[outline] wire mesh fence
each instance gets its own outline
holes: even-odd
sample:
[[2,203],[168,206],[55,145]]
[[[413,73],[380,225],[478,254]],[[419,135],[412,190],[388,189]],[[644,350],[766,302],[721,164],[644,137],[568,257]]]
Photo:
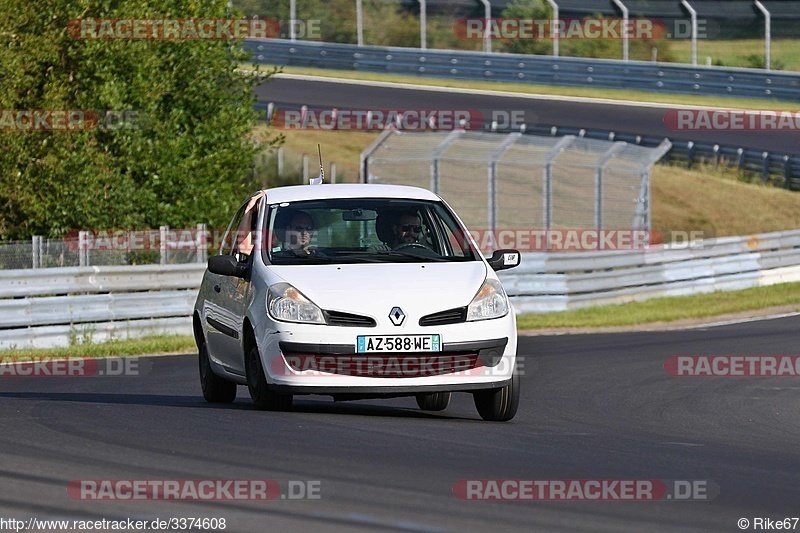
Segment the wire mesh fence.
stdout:
[[569,135],[562,137],[457,130],[450,132],[424,132],[386,131],[362,155],[362,181],[369,183],[390,183],[425,187],[441,195],[459,214],[468,227],[496,231],[505,229],[558,230],[650,230],[650,169],[670,148],[669,140],[654,148]]
[[177,230],[164,226],[156,230],[132,231],[81,231],[62,239],[48,239],[34,235],[29,241],[0,241],[0,270],[91,266],[201,263],[206,261],[209,251],[219,247],[220,232],[207,230],[204,224],[200,224],[195,228]]

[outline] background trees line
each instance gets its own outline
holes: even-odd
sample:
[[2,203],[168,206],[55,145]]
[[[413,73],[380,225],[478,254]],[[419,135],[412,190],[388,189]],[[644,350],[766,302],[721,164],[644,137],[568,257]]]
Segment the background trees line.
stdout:
[[[400,2],[387,2],[380,0],[363,0],[364,42],[370,45],[385,46],[420,47],[419,19],[419,7],[416,1],[408,6]],[[296,0],[298,20],[319,20],[320,35],[312,40],[357,44],[356,9],[354,0]],[[428,48],[480,50],[482,46],[481,39],[463,39],[454,28],[454,22],[461,18],[481,18],[483,13],[454,4],[451,8],[439,8],[436,14],[428,14],[426,30]],[[601,58],[622,58],[622,44],[620,39],[584,39],[580,40],[560,40],[560,54],[566,56]],[[248,16],[277,19],[282,22],[283,33],[288,36],[289,0],[234,0],[234,4]],[[552,17],[552,10],[544,0],[516,0],[502,12],[502,18],[547,19]],[[494,42],[493,50],[501,52],[548,55],[552,53],[552,41],[524,39],[520,40],[499,40]],[[630,59],[650,61],[653,47],[658,48],[658,58],[662,61],[673,60],[668,39],[630,40]]]
[[263,148],[276,141],[266,133],[255,135],[256,114],[252,89],[257,78],[237,73],[235,64],[250,57],[231,41],[176,41],[76,40],[66,31],[70,21],[83,18],[179,19],[242,16],[229,11],[226,0],[197,2],[193,0],[75,0],[67,3],[60,0],[5,0],[0,3],[0,110],[94,110],[133,111],[144,120],[119,128],[95,128],[73,131],[22,131],[0,127],[0,236],[4,239],[23,239],[35,234],[56,238],[76,229],[141,229],[161,226],[192,227],[200,221],[216,228],[228,223],[229,216],[253,188],[252,160]]

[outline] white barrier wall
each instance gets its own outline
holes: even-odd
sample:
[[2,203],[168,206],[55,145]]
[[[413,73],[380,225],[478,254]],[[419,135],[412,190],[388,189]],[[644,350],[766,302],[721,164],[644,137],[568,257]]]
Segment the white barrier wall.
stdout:
[[656,297],[685,295],[746,288],[800,280],[800,230],[747,236],[712,239],[676,246],[669,245],[645,251],[523,253],[521,265],[515,269],[501,272],[500,277],[519,313],[559,311],[597,305],[616,304]]
[[112,339],[123,339],[155,334],[169,334],[192,335],[191,314],[206,265],[194,263],[181,265],[103,266],[15,270],[0,271],[0,350],[9,348],[66,346],[73,342],[100,342]]
[[[550,312],[590,306],[637,301],[655,297],[685,295],[746,288],[800,280],[800,230],[741,237],[731,237],[702,241],[679,247],[667,246],[644,251],[526,253],[519,267],[499,274],[518,312]],[[205,266],[197,263],[180,265],[104,266],[0,271],[0,350],[15,347],[51,347],[89,340],[98,342],[114,338],[120,339],[162,333],[191,335],[191,314]]]

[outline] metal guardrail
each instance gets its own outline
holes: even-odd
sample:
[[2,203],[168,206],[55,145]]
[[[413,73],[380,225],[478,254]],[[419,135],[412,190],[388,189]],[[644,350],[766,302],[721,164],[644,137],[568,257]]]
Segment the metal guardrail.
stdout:
[[273,65],[296,66],[428,76],[456,79],[525,82],[549,85],[641,90],[659,93],[694,94],[792,100],[800,100],[800,74],[752,69],[708,66],[704,67],[677,64],[514,54],[367,46],[277,39],[263,40],[246,40],[244,44],[256,62]]
[[518,312],[552,312],[591,306],[639,301],[654,297],[686,295],[747,288],[785,282],[800,281],[800,230],[740,237],[726,237],[677,246],[667,245],[655,250],[628,252],[564,252],[523,254],[521,265],[514,270],[498,273]]
[[149,334],[169,334],[192,335],[192,329],[190,317],[206,264],[197,263],[174,265],[110,266],[75,267],[0,271],[0,350],[10,348],[67,346],[71,340],[99,342],[115,339],[133,338]]
[[[659,297],[738,289],[800,280],[800,230],[741,237],[726,237],[679,246],[669,245],[648,250],[617,252],[540,252],[523,254],[522,265],[499,274],[518,312],[546,312]],[[74,338],[98,341],[157,333],[191,335],[191,313],[205,267],[202,263],[179,265],[108,266],[6,271],[0,272],[0,350],[15,347],[47,347],[67,345]]]

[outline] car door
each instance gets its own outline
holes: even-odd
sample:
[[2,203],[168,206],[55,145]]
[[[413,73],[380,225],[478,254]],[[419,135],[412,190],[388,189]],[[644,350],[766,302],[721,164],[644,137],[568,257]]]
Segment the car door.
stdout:
[[[215,274],[208,272],[208,281],[212,289],[208,294],[204,307],[209,355],[226,368],[229,372],[240,375],[245,374],[242,341],[242,329],[250,283],[244,278]],[[249,200],[238,209],[227,229],[220,250],[220,254],[235,256],[240,263],[252,264],[251,232],[258,219],[258,204],[251,205]]]

